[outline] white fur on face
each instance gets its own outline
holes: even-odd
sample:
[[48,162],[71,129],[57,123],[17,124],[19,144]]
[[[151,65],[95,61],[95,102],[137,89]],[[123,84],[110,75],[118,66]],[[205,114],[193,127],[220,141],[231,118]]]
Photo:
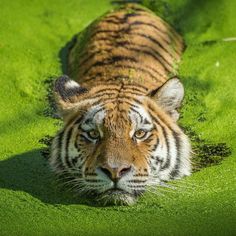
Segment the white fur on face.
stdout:
[[105,111],[106,110],[101,107],[103,106],[98,105],[93,107],[86,113],[86,114],[84,119],[81,125],[81,128],[86,131],[92,130],[95,129],[99,129],[97,130],[101,131],[99,128],[101,124],[102,124],[106,114]]
[[136,107],[129,110],[129,116],[132,123],[132,129],[130,132],[130,137],[134,137],[133,136],[135,132],[136,131],[140,129],[146,130],[150,130],[153,128],[153,124],[150,116],[146,110],[141,106],[137,104],[136,103]]

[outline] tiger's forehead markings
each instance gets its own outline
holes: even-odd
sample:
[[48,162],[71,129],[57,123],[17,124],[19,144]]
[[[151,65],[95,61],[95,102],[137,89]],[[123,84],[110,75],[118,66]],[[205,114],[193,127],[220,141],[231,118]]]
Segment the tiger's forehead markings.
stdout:
[[145,120],[147,120],[145,121],[151,123],[151,118],[149,114],[144,107],[136,103],[135,106],[130,106],[129,111],[129,115],[132,119],[132,116],[137,117],[142,123]]
[[102,124],[105,116],[106,116],[106,112],[103,106],[99,105],[98,105],[91,107],[85,115],[81,125],[81,128],[85,130],[89,130],[93,129]]
[[129,116],[131,121],[134,128],[135,129],[148,129],[148,130],[153,128],[153,123],[151,117],[147,111],[146,111],[144,107],[138,104],[135,104],[135,107],[133,107],[131,106],[129,110]]

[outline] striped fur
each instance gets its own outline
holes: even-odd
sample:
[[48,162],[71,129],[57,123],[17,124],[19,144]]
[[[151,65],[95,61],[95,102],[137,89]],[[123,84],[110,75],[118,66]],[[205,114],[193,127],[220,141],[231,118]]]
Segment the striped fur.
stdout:
[[[164,181],[183,177],[189,175],[191,171],[190,160],[191,147],[188,139],[176,123],[178,116],[177,110],[183,97],[183,89],[181,84],[176,78],[167,80],[176,73],[175,69],[183,49],[183,42],[180,36],[164,21],[149,11],[136,5],[127,5],[122,8],[106,15],[91,26],[83,36],[83,48],[78,40],[70,51],[68,62],[68,74],[73,80],[66,76],[60,77],[55,84],[55,95],[59,110],[64,120],[64,127],[53,140],[50,164],[54,172],[69,179],[78,193],[94,196],[104,203],[131,204],[135,201],[136,196],[140,195],[148,186],[157,185]],[[135,135],[141,129],[142,138]]]

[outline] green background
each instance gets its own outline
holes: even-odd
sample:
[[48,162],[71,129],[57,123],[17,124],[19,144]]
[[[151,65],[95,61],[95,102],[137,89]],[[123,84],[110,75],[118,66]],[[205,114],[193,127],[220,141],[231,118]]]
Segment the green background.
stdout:
[[96,207],[77,200],[68,193],[65,193],[58,188],[45,160],[39,152],[44,145],[38,141],[47,135],[54,135],[60,125],[59,121],[47,116],[49,110],[47,98],[48,80],[62,74],[61,51],[74,35],[83,29],[96,18],[114,6],[110,1],[82,0],[56,1],[36,0],[0,0],[0,195],[0,235],[236,235],[236,188],[235,184],[236,176],[236,108],[236,40],[224,40],[236,36],[236,0],[178,0],[142,1],[145,5],[167,20],[183,35],[187,46],[178,72],[185,86],[186,96],[182,113],[181,124],[190,128],[201,139],[211,143],[226,143],[233,153],[220,164],[206,168],[181,181],[176,181],[177,190],[163,189],[151,194],[147,193],[137,204],[131,207]]

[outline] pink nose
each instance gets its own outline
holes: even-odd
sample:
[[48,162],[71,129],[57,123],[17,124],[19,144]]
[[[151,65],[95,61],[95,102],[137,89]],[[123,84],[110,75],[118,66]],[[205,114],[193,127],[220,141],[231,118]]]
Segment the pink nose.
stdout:
[[119,179],[130,172],[131,170],[131,166],[124,165],[116,168],[113,168],[108,165],[104,165],[100,167],[100,170],[113,181]]

